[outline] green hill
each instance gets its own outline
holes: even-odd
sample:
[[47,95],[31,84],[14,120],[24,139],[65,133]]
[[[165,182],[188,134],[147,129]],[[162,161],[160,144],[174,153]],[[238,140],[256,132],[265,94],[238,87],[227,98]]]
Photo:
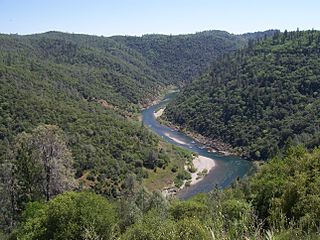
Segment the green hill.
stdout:
[[[75,159],[78,177],[90,170],[91,174],[96,177],[105,173],[101,184],[108,181],[110,186],[116,182],[115,189],[119,189],[125,175],[129,172],[133,172],[141,178],[147,174],[139,167],[152,151],[158,154],[161,164],[168,163],[173,152],[164,154],[161,149],[165,144],[159,142],[158,138],[148,133],[140,124],[128,119],[139,112],[140,108],[158,97],[161,92],[171,84],[177,84],[184,81],[184,70],[188,65],[196,70],[187,74],[189,79],[207,66],[207,59],[232,51],[244,45],[248,38],[217,31],[210,31],[194,34],[173,36],[155,35],[140,37],[103,37],[55,32],[22,36],[16,35],[0,35],[0,105],[1,109],[0,126],[0,140],[1,160],[5,159],[8,153],[8,146],[12,145],[17,134],[25,131],[28,132],[42,124],[50,124],[57,125],[63,129],[67,137]],[[110,181],[105,179],[121,170],[118,177]],[[176,75],[173,69],[181,69]],[[114,166],[117,170],[112,170]]]
[[236,50],[245,46],[249,39],[261,38],[265,36],[273,35],[277,30],[271,30],[263,32],[251,33],[240,35],[236,35],[223,31],[214,30],[216,31],[206,31],[193,34],[179,35],[175,36],[169,35],[156,35],[158,34],[144,35],[141,37],[119,36],[111,37],[116,41],[124,44],[140,53],[150,61],[152,67],[164,77],[169,82],[174,84],[183,85],[189,82],[194,78],[198,76],[209,67],[211,62],[218,57]]
[[10,159],[11,151],[15,149],[16,136],[23,132],[30,132],[40,125],[45,124],[57,125],[63,130],[75,161],[76,178],[80,178],[84,188],[91,187],[96,191],[112,197],[119,197],[126,187],[124,181],[129,175],[133,175],[138,182],[148,177],[148,169],[158,168],[165,168],[172,162],[182,165],[185,160],[189,158],[190,154],[163,142],[130,116],[139,112],[142,105],[148,103],[157,96],[165,86],[164,82],[161,77],[146,65],[144,58],[134,51],[106,38],[50,32],[45,34],[25,36],[7,35],[0,35],[0,163]]
[[213,139],[218,139],[230,144],[243,155],[255,159],[266,159],[288,144],[304,144],[308,147],[319,145],[320,97],[319,93],[320,85],[320,31],[311,31],[303,31],[279,33],[270,38],[256,41],[250,40],[248,48],[219,58],[211,67],[209,71],[186,87],[172,103],[166,108],[165,115],[168,120],[209,137]]
[[180,35],[176,36],[160,35],[145,35],[141,37],[112,37],[117,41],[121,42],[134,49],[150,60],[152,66],[164,76],[168,81],[173,83],[186,82],[197,76],[209,66],[210,62],[216,57],[228,52],[234,51],[244,46],[246,42],[244,38],[221,31],[208,31],[195,34]]
[[[116,199],[131,195],[136,184],[150,186],[154,190],[173,181],[176,176],[184,176],[184,163],[191,158],[191,153],[166,143],[146,129],[135,119],[141,108],[155,99],[172,84],[181,85],[184,81],[197,75],[207,67],[206,61],[243,46],[254,34],[246,36],[234,36],[226,33],[210,32],[181,36],[172,36],[174,44],[167,48],[151,39],[147,41],[142,37],[146,50],[148,44],[155,45],[156,58],[132,46],[123,39],[53,32],[25,36],[13,35],[0,35],[0,177],[1,209],[0,228],[7,230],[21,220],[21,214],[29,201],[45,201],[67,190],[91,190],[112,199]],[[189,63],[192,70],[185,76],[183,70]],[[68,188],[60,185],[74,177],[77,181],[70,181]],[[182,70],[175,75],[174,68]]]
[[156,97],[164,83],[164,79],[147,65],[146,60],[138,53],[108,38],[85,35],[68,34],[56,32],[48,32],[48,33],[26,36],[4,35],[0,35],[0,55],[3,63],[9,66],[13,65],[23,67],[29,70],[34,70],[39,69],[44,65],[50,65],[50,67],[60,68],[56,71],[71,75],[74,79],[69,81],[61,80],[60,81],[72,88],[85,98],[101,98],[105,99],[110,103],[118,106],[124,109],[133,104],[144,103]]

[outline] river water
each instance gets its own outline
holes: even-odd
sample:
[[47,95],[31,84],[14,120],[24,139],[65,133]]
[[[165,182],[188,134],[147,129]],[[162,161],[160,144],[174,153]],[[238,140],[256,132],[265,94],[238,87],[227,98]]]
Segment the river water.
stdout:
[[211,152],[202,144],[183,133],[170,128],[159,123],[154,116],[154,112],[163,107],[173,99],[177,93],[173,92],[168,94],[167,94],[161,102],[146,109],[142,112],[142,118],[144,125],[151,129],[155,133],[167,141],[178,146],[185,148],[203,156],[211,158],[215,161],[215,167],[203,179],[203,180],[189,187],[185,188],[178,193],[178,197],[181,199],[186,199],[192,197],[192,196],[201,192],[209,192],[215,187],[225,188],[231,185],[238,177],[242,178],[248,173],[252,166],[252,163],[239,157],[233,156],[225,156],[216,152]]

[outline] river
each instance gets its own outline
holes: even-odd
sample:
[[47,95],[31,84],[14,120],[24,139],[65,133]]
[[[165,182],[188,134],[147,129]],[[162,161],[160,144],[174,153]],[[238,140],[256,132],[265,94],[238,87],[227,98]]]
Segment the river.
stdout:
[[239,157],[233,156],[226,156],[215,152],[211,152],[202,144],[183,133],[170,128],[159,123],[154,116],[154,112],[163,107],[173,99],[177,93],[173,92],[166,95],[161,102],[146,109],[142,112],[142,122],[155,133],[167,141],[178,146],[185,148],[203,156],[211,158],[215,161],[215,167],[199,182],[189,187],[182,189],[178,194],[178,198],[183,199],[187,199],[201,192],[209,192],[215,187],[225,188],[231,185],[238,177],[242,178],[248,173],[252,166],[252,163]]

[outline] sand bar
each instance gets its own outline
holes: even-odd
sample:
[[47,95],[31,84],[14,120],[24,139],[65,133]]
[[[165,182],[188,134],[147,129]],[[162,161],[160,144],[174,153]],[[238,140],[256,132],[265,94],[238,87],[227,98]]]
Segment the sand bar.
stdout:
[[191,177],[192,177],[191,181],[191,185],[195,184],[203,179],[198,177],[198,173],[201,173],[205,168],[208,172],[209,173],[215,166],[215,162],[213,159],[206,157],[200,155],[200,156],[195,157],[193,160],[193,163],[194,167],[198,170],[194,173],[191,173]]
[[155,118],[159,118],[163,113],[165,109],[163,108],[159,109],[158,111],[154,112],[154,114]]
[[172,140],[176,142],[177,143],[185,145],[188,145],[188,143],[177,138],[170,135],[170,133],[165,133],[164,135],[168,137]]

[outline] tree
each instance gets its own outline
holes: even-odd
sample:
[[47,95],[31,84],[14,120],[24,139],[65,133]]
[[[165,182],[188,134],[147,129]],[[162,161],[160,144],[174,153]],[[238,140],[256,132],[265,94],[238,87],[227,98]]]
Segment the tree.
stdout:
[[295,224],[300,227],[305,231],[319,231],[318,227],[320,223],[319,217],[320,211],[320,190],[318,186],[320,185],[320,152],[319,148],[315,148],[312,152],[308,152],[303,146],[289,148],[285,156],[281,158],[277,157],[271,160],[265,165],[261,169],[255,176],[250,179],[253,199],[252,202],[260,219],[266,220],[266,224],[270,225],[275,229],[291,226]]
[[200,202],[189,200],[190,201],[180,202],[176,202],[171,205],[170,209],[170,213],[174,219],[179,220],[187,218],[196,218],[202,221],[206,221],[207,215],[208,210],[206,205]]
[[200,221],[200,220],[193,218],[186,218],[181,220],[176,223],[177,237],[176,239],[193,240],[208,240],[213,239],[209,231]]
[[101,239],[105,240],[112,239],[114,234],[116,219],[115,212],[113,206],[103,197],[93,193],[85,192],[78,193],[72,192],[66,192],[49,201],[48,203],[44,204],[36,203],[38,202],[29,203],[24,214],[24,218],[21,226],[18,230],[18,239],[35,240],[43,240],[47,239],[60,240],[66,239],[73,240]]
[[[248,158],[265,160],[274,156],[279,150],[281,151],[290,139],[295,139],[309,148],[319,145],[318,133],[317,128],[319,124],[319,98],[318,90],[320,86],[319,81],[320,74],[319,69],[319,48],[316,39],[320,32],[302,31],[304,32],[277,32],[273,38],[267,38],[263,41],[249,41],[249,46],[237,53],[229,54],[213,62],[208,73],[203,75],[191,83],[172,101],[167,105],[164,118],[170,122],[181,125],[185,128],[199,133],[214,140],[218,139],[231,145],[222,145],[224,149],[233,148],[235,152]],[[221,144],[215,144],[218,149]]]
[[147,168],[153,169],[157,167],[158,161],[158,157],[154,150],[150,150],[148,154],[148,156],[144,162],[144,166]]
[[175,222],[169,219],[164,218],[154,209],[144,215],[144,218],[140,221],[139,221],[134,224],[123,234],[121,239],[126,240],[142,239],[147,240],[174,240],[178,239],[177,236],[177,232],[175,228]]
[[138,222],[133,225],[123,234],[122,239],[131,240],[137,239],[154,240],[178,240],[182,239],[189,240],[205,240],[212,239],[208,230],[198,219],[185,217],[187,218],[177,221],[175,221],[160,214],[156,209],[152,209],[144,216],[143,220]]
[[3,202],[9,202],[10,208],[10,213],[6,213],[8,218],[14,223],[18,218],[19,213],[24,209],[26,204],[31,201],[49,200],[54,196],[68,190],[76,188],[76,182],[74,178],[74,172],[72,167],[73,159],[70,151],[69,151],[63,138],[63,132],[59,127],[52,125],[42,125],[34,129],[30,134],[23,132],[16,137],[11,160],[7,160],[4,166],[4,172],[8,172],[6,175],[2,174],[2,183],[0,189],[3,196]]
[[63,138],[63,134],[62,130],[58,127],[53,125],[41,125],[33,131],[31,136],[30,143],[31,150],[37,162],[40,162],[42,173],[41,179],[42,181],[42,190],[45,196],[47,201],[53,196],[75,187],[74,172],[72,167],[73,161],[72,154],[68,149],[66,144]]

